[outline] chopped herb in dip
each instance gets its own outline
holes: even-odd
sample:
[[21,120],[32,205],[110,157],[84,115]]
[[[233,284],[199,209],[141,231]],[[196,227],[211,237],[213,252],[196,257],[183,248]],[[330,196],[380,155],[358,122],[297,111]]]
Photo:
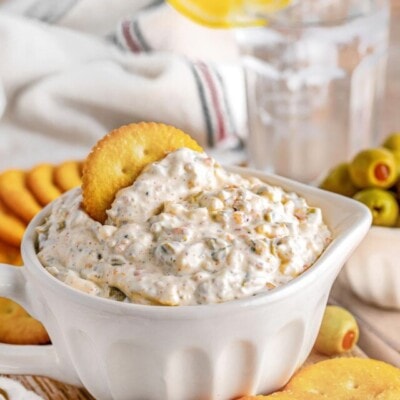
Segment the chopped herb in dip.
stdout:
[[218,303],[254,295],[287,283],[313,264],[331,240],[330,231],[324,223],[320,209],[309,206],[304,198],[254,178],[247,178],[226,171],[207,155],[183,148],[169,154],[162,160],[147,167],[131,186],[118,192],[104,225],[90,218],[81,208],[81,195],[78,189],[57,200],[50,215],[38,230],[38,257],[48,271],[67,284],[87,293],[117,300],[144,304],[187,305]]

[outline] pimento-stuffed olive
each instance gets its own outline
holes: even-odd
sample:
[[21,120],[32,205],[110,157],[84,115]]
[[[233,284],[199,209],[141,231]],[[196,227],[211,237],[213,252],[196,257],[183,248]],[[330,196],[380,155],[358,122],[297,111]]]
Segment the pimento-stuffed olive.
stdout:
[[391,150],[400,150],[400,132],[393,132],[387,137],[383,143],[383,147],[384,147]]
[[398,177],[397,167],[395,158],[392,152],[385,148],[374,148],[361,151],[353,159],[349,166],[349,171],[351,179],[358,188],[367,188],[371,187],[384,188],[388,188],[395,184]]
[[399,215],[399,207],[394,193],[381,189],[371,188],[362,190],[356,193],[353,198],[365,204],[371,211],[373,219],[372,225],[391,227],[395,226]]
[[346,196],[351,197],[358,191],[357,187],[353,183],[350,177],[349,170],[349,163],[340,163],[335,167],[330,170],[328,174],[320,185],[320,188]]
[[359,328],[357,322],[352,314],[342,307],[332,305],[328,305],[326,308],[318,335],[314,347],[319,352],[329,356],[343,353],[349,351],[354,348],[357,343],[359,336]]

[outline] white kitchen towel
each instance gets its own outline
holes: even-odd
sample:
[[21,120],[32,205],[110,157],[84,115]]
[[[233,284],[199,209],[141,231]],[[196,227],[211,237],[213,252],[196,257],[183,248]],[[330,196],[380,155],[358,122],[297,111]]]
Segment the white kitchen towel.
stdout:
[[15,166],[28,166],[41,161],[57,161],[67,158],[82,157],[98,139],[111,129],[127,123],[146,120],[164,122],[178,127],[190,134],[208,149],[231,149],[239,147],[246,135],[246,117],[243,76],[238,57],[233,31],[208,29],[191,22],[163,2],[146,0],[124,1],[88,0],[0,0],[0,93],[3,92],[3,115],[0,121],[0,169]]

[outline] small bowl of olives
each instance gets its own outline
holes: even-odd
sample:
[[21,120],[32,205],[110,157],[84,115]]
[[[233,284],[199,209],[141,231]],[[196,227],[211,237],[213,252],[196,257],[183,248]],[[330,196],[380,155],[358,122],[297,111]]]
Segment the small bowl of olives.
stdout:
[[359,152],[351,161],[342,163],[331,169],[320,184],[320,188],[338,193],[355,199],[365,204],[371,211],[373,222],[369,232],[347,262],[342,270],[341,274],[355,294],[366,302],[385,308],[400,309],[400,265],[398,253],[398,247],[400,247],[400,132],[389,135],[380,147],[366,149]]

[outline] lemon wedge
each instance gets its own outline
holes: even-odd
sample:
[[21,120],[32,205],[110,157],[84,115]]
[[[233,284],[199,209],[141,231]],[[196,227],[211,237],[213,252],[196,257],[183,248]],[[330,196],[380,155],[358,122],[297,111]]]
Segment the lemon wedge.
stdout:
[[167,0],[169,4],[182,14],[193,21],[208,27],[219,28],[227,28],[265,25],[267,21],[266,17],[267,15],[278,11],[288,6],[292,0]]

